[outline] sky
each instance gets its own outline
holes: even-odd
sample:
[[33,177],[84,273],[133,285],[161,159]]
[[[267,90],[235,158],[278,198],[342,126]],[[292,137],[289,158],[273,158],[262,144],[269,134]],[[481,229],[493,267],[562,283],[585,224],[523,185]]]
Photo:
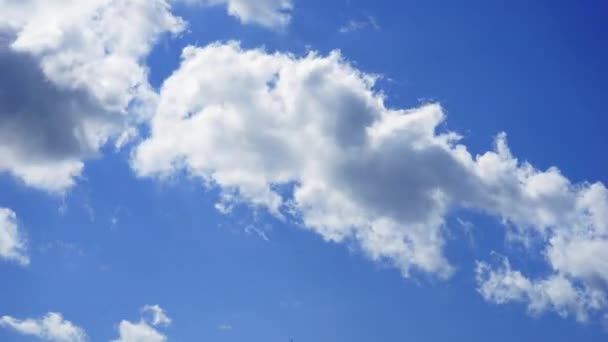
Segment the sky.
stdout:
[[608,329],[608,171],[605,96],[608,92],[608,5],[603,1],[466,1],[265,0],[0,0],[0,341],[120,342],[197,341],[367,342],[372,341],[606,341]]

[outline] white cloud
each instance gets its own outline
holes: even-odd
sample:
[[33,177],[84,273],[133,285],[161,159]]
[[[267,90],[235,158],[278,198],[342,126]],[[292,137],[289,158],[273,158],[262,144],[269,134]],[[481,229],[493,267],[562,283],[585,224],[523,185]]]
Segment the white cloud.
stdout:
[[167,341],[167,337],[156,330],[147,323],[143,321],[136,323],[131,322],[123,320],[119,325],[119,338],[112,342],[162,342]]
[[142,309],[142,314],[146,315],[150,315],[151,317],[150,323],[153,325],[167,326],[171,324],[171,320],[166,314],[162,308],[158,305],[145,305]]
[[[65,320],[60,313],[51,312],[39,319],[26,319],[22,320],[7,316],[0,317],[0,327],[11,329],[21,334],[35,337],[42,340],[54,342],[83,342],[88,340],[86,333],[82,328],[75,326],[72,322]],[[167,341],[167,337],[154,328],[156,326],[168,326],[171,322],[171,320],[160,306],[156,305],[146,305],[141,309],[142,317],[139,322],[132,322],[125,320],[121,321],[118,326],[119,336],[114,342],[162,342]]]
[[[512,236],[534,236],[544,244],[548,263],[557,273],[545,288],[566,284],[561,279],[575,279],[590,286],[594,279],[605,282],[608,277],[603,250],[608,250],[608,191],[603,184],[573,184],[554,167],[543,171],[516,159],[509,150],[505,134],[498,134],[494,150],[475,156],[470,153],[457,134],[439,128],[446,118],[439,104],[428,104],[412,109],[392,109],[385,106],[382,94],[374,90],[375,78],[356,69],[335,52],[322,56],[312,53],[303,57],[280,53],[271,54],[259,49],[243,50],[235,43],[216,43],[203,48],[189,47],[184,50],[182,66],[163,84],[157,111],[151,122],[151,135],[134,150],[132,165],[138,175],[164,178],[185,171],[201,180],[205,186],[218,186],[222,191],[219,208],[228,208],[239,202],[265,208],[281,219],[296,219],[331,242],[356,241],[371,258],[391,262],[407,277],[413,269],[448,277],[454,268],[443,255],[445,217],[455,208],[471,209],[501,218]],[[577,252],[583,246],[596,255]],[[278,184],[282,189],[293,187],[293,191],[276,191]]]
[[2,73],[0,100],[0,172],[7,172],[20,179],[28,185],[55,192],[63,191],[73,185],[76,177],[83,171],[83,160],[93,157],[105,143],[112,142],[121,144],[135,133],[133,126],[143,121],[155,105],[156,97],[147,80],[147,70],[143,60],[159,36],[165,32],[178,33],[184,26],[182,20],[172,15],[167,0],[94,0],[90,1],[64,0],[60,1],[24,0],[0,3],[0,69]]
[[[591,310],[605,310],[604,301],[595,299],[605,296],[608,278],[608,191],[603,184],[573,183],[554,168],[539,170],[511,155],[504,134],[498,134],[494,150],[473,157],[456,133],[440,129],[446,115],[439,104],[428,104],[412,109],[386,108],[382,94],[374,89],[375,77],[354,68],[335,51],[325,57],[312,53],[304,57],[254,50],[244,50],[234,43],[185,48],[181,67],[164,83],[159,99],[148,83],[144,59],[161,34],[181,32],[186,24],[170,12],[169,0],[63,0],[59,1],[27,0],[0,2],[0,136],[0,171],[11,174],[31,186],[61,193],[72,185],[83,170],[84,161],[95,156],[106,143],[123,144],[135,135],[137,125],[151,118],[151,134],[134,152],[131,165],[140,176],[167,177],[185,170],[208,186],[217,186],[223,191],[218,207],[228,211],[238,201],[267,209],[281,219],[293,219],[333,242],[356,241],[371,259],[391,262],[407,277],[413,269],[448,277],[454,269],[443,254],[445,217],[455,208],[473,209],[501,218],[514,241],[532,239],[541,244],[551,275],[535,282],[506,267],[494,271],[488,264],[480,263],[480,289],[489,278],[497,285],[482,293],[487,299],[497,301],[527,301],[530,306],[570,313],[581,319]],[[225,6],[242,21],[281,29],[289,23],[293,2],[286,0],[174,0]],[[11,214],[13,225],[4,225],[0,249],[22,264],[28,262]],[[123,321],[126,333],[154,329],[148,324]],[[581,307],[564,304],[590,297]],[[278,184],[294,191],[276,191]]]
[[560,274],[554,274],[544,279],[532,280],[525,277],[520,271],[513,271],[506,257],[499,268],[493,269],[488,263],[478,262],[476,270],[479,287],[477,291],[488,301],[498,304],[504,304],[510,302],[522,302],[527,303],[529,313],[538,314],[551,309],[564,317],[572,315],[579,321],[586,321],[590,313],[597,312],[606,306],[606,294],[600,289],[581,282],[575,283],[572,279]]
[[289,24],[291,17],[291,12],[293,8],[293,0],[174,0],[192,3],[197,3],[205,5],[223,5],[227,6],[228,13],[237,18],[244,23],[253,23],[272,28],[283,28]]
[[42,340],[56,342],[82,342],[88,340],[84,330],[76,326],[71,322],[64,319],[60,313],[51,312],[39,319],[28,319],[22,320],[7,316],[0,317],[0,327],[9,328],[21,334],[36,337]]
[[22,265],[29,265],[29,258],[26,253],[26,247],[24,239],[19,231],[19,229],[15,212],[7,208],[0,208],[0,258],[17,262]]
[[119,323],[119,337],[112,342],[162,342],[167,341],[167,337],[154,328],[154,326],[166,326],[170,324],[171,320],[160,306],[156,305],[145,305],[141,310],[143,315],[139,322],[132,322],[124,320]]
[[[386,110],[379,97],[370,90],[374,79],[346,65],[336,51],[327,57],[312,55],[300,59],[284,54],[267,54],[260,50],[244,51],[234,44],[215,44],[202,49],[186,48],[182,66],[163,86],[158,111],[152,122],[152,136],[138,147],[133,159],[133,167],[142,176],[167,176],[183,168],[209,183],[215,183],[224,189],[223,201],[242,200],[267,208],[278,216],[291,205],[301,214],[306,226],[322,234],[327,240],[340,241],[352,238],[358,240],[373,259],[386,259],[396,263],[406,275],[413,264],[425,270],[446,275],[452,270],[441,254],[442,238],[440,232],[447,203],[440,192],[428,192],[426,175],[415,170],[399,175],[406,164],[394,154],[399,153],[397,146],[419,138],[430,143],[419,146],[429,154],[412,150],[414,157],[444,164],[437,172],[460,167],[449,155],[450,135],[434,137],[433,128],[444,117],[439,106],[430,105],[410,113]],[[288,201],[272,189],[274,184],[291,183],[297,183],[292,201]],[[408,194],[392,183],[398,180],[411,187]],[[419,125],[411,134],[397,135],[397,131]]]
[[289,24],[292,0],[92,0],[88,1],[68,0],[55,1],[37,0],[0,2],[0,73],[4,76],[0,80],[0,143],[0,173],[8,173],[30,186],[53,192],[63,192],[71,187],[83,170],[85,161],[98,155],[102,146],[112,143],[120,147],[137,136],[137,126],[146,120],[156,104],[156,94],[149,84],[145,58],[160,36],[167,33],[176,34],[185,29],[186,23],[171,13],[170,5],[176,1],[196,2],[206,5],[226,5],[228,12],[244,22],[279,28]]
[[[527,301],[531,312],[539,312],[552,309],[563,316],[574,315],[579,320],[584,321],[591,314],[607,310],[608,262],[608,222],[606,215],[608,208],[608,190],[602,183],[586,184],[572,184],[554,168],[542,173],[531,169],[530,165],[525,164],[516,174],[522,189],[518,195],[511,197],[501,194],[493,203],[499,207],[502,217],[515,226],[509,234],[517,239],[543,245],[543,255],[552,273],[544,279],[528,280],[518,271],[511,271],[508,263],[494,271],[487,263],[480,263],[478,269],[478,280],[481,289],[488,288],[481,292],[486,299],[500,303],[510,301]],[[527,280],[528,284],[523,296],[503,297],[507,300],[498,300],[491,295],[492,283],[500,284],[503,289],[512,293],[522,291],[522,285],[503,281],[512,275]],[[515,185],[509,187],[514,190]]]

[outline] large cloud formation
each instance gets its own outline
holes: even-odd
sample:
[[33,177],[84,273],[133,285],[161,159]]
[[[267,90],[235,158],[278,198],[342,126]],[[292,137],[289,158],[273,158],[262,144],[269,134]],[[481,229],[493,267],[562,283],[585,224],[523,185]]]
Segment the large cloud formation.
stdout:
[[[385,106],[382,94],[374,90],[375,78],[356,69],[335,52],[323,57],[314,53],[301,57],[280,53],[271,54],[259,49],[242,50],[237,43],[216,43],[203,48],[189,47],[184,50],[182,65],[162,86],[158,108],[151,122],[151,134],[134,152],[131,165],[140,176],[167,177],[184,171],[201,179],[205,186],[217,186],[223,191],[218,208],[228,211],[234,203],[242,202],[267,209],[279,218],[301,220],[304,226],[333,242],[356,241],[371,258],[391,262],[407,277],[415,269],[448,278],[454,268],[443,254],[444,237],[443,230],[447,215],[455,208],[471,209],[501,218],[513,235],[538,237],[544,244],[546,259],[560,285],[546,288],[577,293],[593,293],[593,303],[580,308],[569,305],[559,305],[559,311],[578,311],[604,310],[608,271],[605,252],[608,248],[608,191],[603,184],[573,184],[554,167],[541,171],[512,156],[503,133],[497,136],[494,150],[473,156],[456,133],[438,129],[446,117],[439,104],[428,104],[412,109],[392,109]],[[494,270],[488,264],[480,263],[478,277],[482,293],[489,301],[498,298],[491,292],[514,285],[514,282],[500,282],[513,270]],[[578,301],[578,296],[562,296],[562,301]],[[501,296],[501,302],[517,298]]]
[[[323,56],[313,53],[303,57],[260,50],[244,50],[234,43],[185,48],[181,65],[164,84],[159,95],[148,84],[145,57],[161,35],[181,33],[186,24],[170,12],[172,1],[197,2],[204,5],[223,5],[241,21],[280,29],[289,23],[292,0],[81,0],[12,0],[0,2],[0,160],[0,173],[9,173],[30,186],[56,192],[67,190],[82,172],[84,161],[96,155],[108,142],[120,146],[137,132],[137,126],[150,120],[151,134],[133,151],[132,166],[139,176],[166,177],[186,171],[207,186],[218,186],[223,192],[218,208],[224,212],[240,201],[267,210],[282,220],[293,220],[333,242],[355,241],[371,259],[390,262],[407,277],[414,270],[448,277],[455,268],[443,254],[445,221],[452,210],[464,207],[500,218],[512,236],[539,241],[549,270],[543,277],[526,276],[504,260],[496,266],[481,260],[477,266],[478,291],[488,300],[498,303],[526,301],[531,313],[552,310],[584,320],[596,312],[606,313],[608,278],[608,191],[602,183],[571,183],[556,167],[540,170],[510,154],[505,134],[498,134],[494,150],[473,156],[456,133],[440,129],[446,115],[438,103],[410,109],[387,108],[382,94],[374,89],[375,77],[354,68],[336,52]],[[151,325],[124,321],[125,334]],[[6,250],[21,250],[19,242]]]
[[66,0],[60,1],[24,0],[20,1],[3,1],[0,5],[0,70],[3,76],[0,83],[0,172],[8,172],[30,186],[56,192],[69,188],[82,170],[84,160],[96,154],[103,145],[111,141],[120,145],[134,133],[134,126],[143,121],[154,107],[156,95],[147,82],[147,70],[143,60],[159,36],[166,32],[176,33],[183,29],[184,22],[171,14],[169,4],[164,0],[96,0],[88,1]]

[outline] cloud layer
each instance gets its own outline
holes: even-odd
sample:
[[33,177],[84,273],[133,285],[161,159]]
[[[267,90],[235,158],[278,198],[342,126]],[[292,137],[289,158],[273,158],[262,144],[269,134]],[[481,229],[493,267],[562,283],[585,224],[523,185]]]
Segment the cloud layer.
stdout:
[[[446,117],[439,104],[428,104],[414,109],[392,109],[385,106],[382,94],[374,90],[374,77],[354,68],[335,51],[325,57],[314,53],[301,57],[280,53],[271,54],[259,49],[242,50],[237,43],[216,43],[203,48],[189,47],[184,50],[182,66],[163,84],[157,111],[151,122],[151,134],[133,153],[132,166],[140,176],[169,177],[184,171],[202,181],[205,186],[216,186],[223,191],[218,207],[226,212],[233,204],[242,202],[267,209],[279,218],[300,220],[305,227],[334,242],[355,241],[374,260],[388,261],[400,269],[406,278],[414,269],[447,278],[455,269],[443,254],[445,220],[452,209],[470,209],[500,218],[512,237],[526,238],[533,235],[541,241],[548,264],[554,273],[580,291],[591,291],[601,296],[608,277],[603,251],[608,247],[608,191],[603,184],[573,184],[554,167],[542,171],[512,156],[503,133],[497,136],[494,150],[473,156],[456,133],[439,129]],[[480,282],[487,280],[481,271]],[[581,253],[581,248],[595,253]]]

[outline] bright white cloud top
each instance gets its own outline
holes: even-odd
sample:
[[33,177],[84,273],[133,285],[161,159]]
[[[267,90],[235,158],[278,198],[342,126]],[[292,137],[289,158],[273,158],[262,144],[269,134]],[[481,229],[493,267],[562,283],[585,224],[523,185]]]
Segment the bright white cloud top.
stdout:
[[16,262],[22,265],[28,265],[30,261],[27,255],[25,241],[19,229],[15,212],[7,208],[0,208],[0,259]]
[[71,322],[64,319],[60,313],[51,312],[39,319],[26,319],[22,320],[7,316],[0,317],[0,327],[10,328],[21,334],[38,338],[43,341],[60,342],[82,342],[87,341],[87,336],[83,329],[76,326]]
[[[163,84],[157,111],[151,122],[151,135],[134,152],[132,164],[139,176],[167,177],[183,171],[200,178],[206,186],[218,186],[223,193],[219,207],[225,211],[238,201],[265,208],[278,217],[300,219],[307,228],[334,242],[355,240],[372,259],[390,261],[407,277],[413,269],[447,278],[455,269],[443,254],[445,221],[452,209],[467,208],[501,218],[512,235],[534,236],[542,241],[548,264],[554,272],[546,288],[578,294],[593,293],[593,302],[571,310],[580,295],[562,297],[552,306],[561,312],[574,310],[580,320],[586,316],[580,311],[605,309],[606,294],[602,289],[608,278],[606,252],[608,245],[608,191],[603,184],[573,184],[554,167],[543,171],[516,159],[508,149],[505,133],[497,136],[495,150],[476,156],[471,155],[456,133],[438,129],[446,117],[439,104],[429,104],[413,109],[393,109],[385,107],[382,94],[374,90],[374,77],[354,68],[336,52],[324,57],[314,53],[301,57],[278,53],[271,54],[259,49],[242,50],[237,43],[217,44],[201,48],[189,47],[184,50],[182,66]],[[495,273],[485,264],[480,264],[479,281],[485,298],[499,302],[533,297],[492,295],[492,291],[518,285],[503,279],[512,272]],[[278,192],[277,185],[293,185],[293,193]],[[559,289],[553,279],[560,278]]]

